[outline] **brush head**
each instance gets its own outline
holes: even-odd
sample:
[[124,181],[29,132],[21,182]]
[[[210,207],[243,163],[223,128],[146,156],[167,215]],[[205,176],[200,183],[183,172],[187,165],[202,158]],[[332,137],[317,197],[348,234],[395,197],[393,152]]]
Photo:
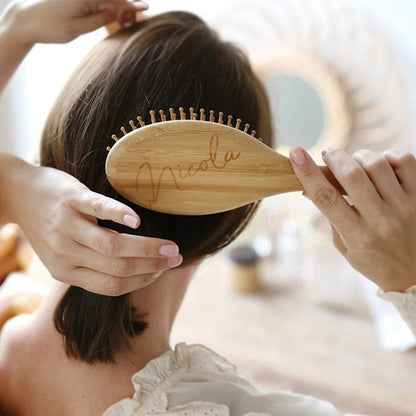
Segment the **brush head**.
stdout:
[[145,125],[139,116],[138,121],[141,127],[137,128],[132,120],[130,124],[133,130],[129,133],[122,127],[123,136],[120,140],[114,135],[115,144],[109,151],[106,163],[106,175],[113,188],[124,197],[138,205],[160,212],[183,215],[203,215],[226,211],[245,205],[273,194],[302,189],[287,158],[275,152],[256,138],[254,129],[249,135],[249,125],[244,125],[244,131],[240,130],[241,120],[232,125],[232,116],[228,116],[224,125],[224,113],[219,113],[216,121],[212,110],[208,117],[202,109],[199,116],[191,107],[188,120],[184,111],[181,107],[178,118],[171,108],[169,122],[163,111],[159,111],[160,121],[156,121],[156,112],[150,111],[152,124]]

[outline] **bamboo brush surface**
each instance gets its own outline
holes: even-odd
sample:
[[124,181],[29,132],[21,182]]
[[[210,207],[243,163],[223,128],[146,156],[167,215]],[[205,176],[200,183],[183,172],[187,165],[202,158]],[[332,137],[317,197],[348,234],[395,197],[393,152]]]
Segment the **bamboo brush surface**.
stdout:
[[[250,135],[233,127],[212,122],[192,120],[177,120],[148,125],[129,133],[115,144],[108,155],[106,166],[107,177],[114,188],[123,196],[137,204],[153,210],[172,214],[193,215],[209,214],[233,209],[275,194],[303,190],[302,186],[293,172],[289,159],[277,153]],[[326,167],[321,167],[322,171],[333,183],[337,183]]]

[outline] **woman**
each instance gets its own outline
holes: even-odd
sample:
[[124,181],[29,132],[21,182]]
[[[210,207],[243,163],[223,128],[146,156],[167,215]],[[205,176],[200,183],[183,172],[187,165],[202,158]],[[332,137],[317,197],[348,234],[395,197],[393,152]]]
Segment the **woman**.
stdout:
[[[97,217],[123,224],[134,229],[140,225],[140,219],[131,208],[92,192],[72,177],[56,170],[34,167],[15,157],[0,153],[0,224],[11,222],[18,223],[41,259],[55,278],[99,293],[111,295],[113,286],[119,286],[124,293],[147,285],[164,270],[180,263],[177,245],[170,241],[110,233],[97,226]],[[70,41],[78,36],[111,22],[116,21],[125,26],[131,25],[136,19],[136,13],[146,9],[147,5],[141,1],[130,2],[126,0],[40,0],[31,2],[12,2],[0,18],[0,95],[18,66],[36,42],[54,43]],[[129,273],[109,269],[104,273],[98,268],[103,257],[111,257],[116,264],[122,258],[129,262]],[[81,225],[85,228],[82,239],[73,238],[70,231]],[[85,262],[92,251],[98,262],[93,264]]]
[[[170,330],[190,279],[201,260],[227,244],[242,230],[256,208],[254,204],[225,213],[199,217],[183,217],[156,213],[126,202],[110,187],[104,175],[105,149],[112,133],[137,115],[145,116],[150,109],[177,107],[211,108],[241,117],[252,124],[268,145],[272,136],[267,102],[262,88],[243,55],[235,48],[219,40],[199,18],[186,13],[167,13],[125,29],[98,45],[68,82],[51,113],[44,131],[41,150],[41,164],[71,173],[92,190],[117,199],[133,208],[144,221],[140,234],[172,239],[178,243],[184,260],[181,267],[168,271],[150,285],[126,295],[113,298],[93,294],[81,289],[56,282],[39,309],[32,315],[21,316],[9,321],[0,333],[0,401],[6,414],[113,415],[164,414],[177,415],[219,415],[255,413],[281,415],[335,416],[339,414],[331,404],[313,398],[284,392],[264,394],[257,391],[228,362],[205,347],[180,344],[172,351],[169,345]],[[330,213],[340,198],[316,172],[312,162],[302,150],[298,149],[291,154],[295,169],[305,183],[306,193]],[[101,222],[103,226],[129,233],[113,223]],[[348,188],[342,171],[337,178]],[[104,261],[103,268],[111,266]]]

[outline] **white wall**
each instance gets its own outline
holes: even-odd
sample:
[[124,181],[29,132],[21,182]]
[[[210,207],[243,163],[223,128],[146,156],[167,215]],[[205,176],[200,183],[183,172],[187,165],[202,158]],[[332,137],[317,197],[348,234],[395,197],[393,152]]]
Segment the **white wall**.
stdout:
[[[0,150],[14,152],[29,160],[33,160],[44,121],[53,102],[63,83],[79,60],[96,41],[103,36],[103,32],[88,35],[67,45],[37,45],[16,74],[5,94],[0,101]],[[403,64],[407,76],[414,105],[416,110],[416,25],[414,20],[416,16],[416,0],[351,0],[356,2],[371,15],[390,40]],[[209,20],[221,12],[225,4],[228,8],[232,3],[238,7],[238,0],[213,0],[206,2],[191,0],[149,0],[154,13],[171,9],[183,9],[195,12],[205,17]],[[5,0],[0,0],[0,10],[8,2]],[[416,113],[414,109],[414,118],[416,121]],[[278,0],[268,0],[273,3]],[[251,7],[255,7],[254,1]]]

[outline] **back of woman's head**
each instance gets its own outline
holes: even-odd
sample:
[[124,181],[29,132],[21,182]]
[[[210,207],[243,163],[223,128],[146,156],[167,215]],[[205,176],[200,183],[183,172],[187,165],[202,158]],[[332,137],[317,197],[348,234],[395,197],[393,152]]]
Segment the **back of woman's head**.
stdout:
[[[240,118],[254,126],[266,144],[271,144],[272,132],[268,105],[265,93],[244,55],[236,47],[222,41],[196,16],[183,12],[170,12],[148,19],[111,36],[97,45],[74,73],[57,100],[45,126],[41,147],[41,164],[65,171],[76,177],[92,190],[119,200],[131,206],[141,216],[141,225],[138,231],[111,223],[101,222],[103,226],[122,232],[169,239],[177,242],[186,265],[215,252],[230,243],[241,231],[255,210],[255,203],[224,213],[202,216],[179,216],[157,213],[133,204],[116,193],[106,179],[104,167],[111,136],[139,114],[148,123],[150,110],[176,108],[180,107],[220,111]],[[129,337],[140,335],[147,326],[146,322],[130,308],[128,294],[114,298],[92,294],[80,288],[70,287],[55,311],[55,326],[64,335],[67,354],[91,363],[113,361],[114,354],[129,346]]]

